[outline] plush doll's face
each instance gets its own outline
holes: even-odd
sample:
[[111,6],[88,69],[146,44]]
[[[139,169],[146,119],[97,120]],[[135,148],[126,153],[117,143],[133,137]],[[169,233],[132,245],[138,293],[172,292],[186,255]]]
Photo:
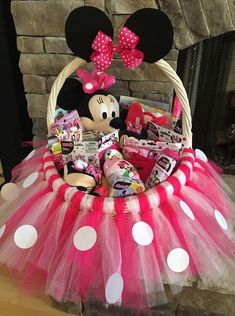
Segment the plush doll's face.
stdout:
[[88,107],[92,117],[92,119],[90,118],[81,116],[81,121],[85,130],[97,130],[101,131],[106,134],[110,133],[116,130],[115,128],[111,126],[112,124],[112,120],[119,117],[119,105],[116,99],[110,94],[106,96],[101,94],[94,94],[96,95],[92,96],[88,103]]

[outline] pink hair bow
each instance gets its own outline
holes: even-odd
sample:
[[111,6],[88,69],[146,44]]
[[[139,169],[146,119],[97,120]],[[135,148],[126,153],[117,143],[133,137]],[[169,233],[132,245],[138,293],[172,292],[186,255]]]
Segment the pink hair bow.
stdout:
[[133,68],[139,66],[142,61],[144,56],[143,52],[135,48],[139,41],[139,37],[136,35],[126,27],[123,27],[118,37],[118,45],[114,46],[110,37],[101,31],[99,31],[94,40],[92,44],[94,51],[91,55],[91,60],[96,66],[99,71],[103,71],[107,69],[110,65],[112,61],[114,52],[118,52],[125,66],[129,68]]
[[76,74],[81,78],[84,92],[90,94],[100,89],[107,89],[111,87],[115,82],[115,77],[112,75],[97,71],[97,69],[94,69],[91,74],[87,71],[83,69],[77,69]]

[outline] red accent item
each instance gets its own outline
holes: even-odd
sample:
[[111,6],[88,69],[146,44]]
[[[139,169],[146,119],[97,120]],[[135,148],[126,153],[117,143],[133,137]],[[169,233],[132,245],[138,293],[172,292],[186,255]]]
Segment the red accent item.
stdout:
[[172,117],[174,117],[178,119],[180,117],[182,110],[182,106],[180,101],[178,97],[179,96],[175,96],[173,106]]
[[145,112],[143,113],[144,119],[144,126],[147,126],[147,123],[150,122],[154,123],[160,126],[167,126],[168,124],[168,117],[163,115],[158,117],[153,114],[154,113],[149,112]]
[[94,192],[98,194],[100,196],[104,196],[102,197],[108,196],[109,191],[109,187],[107,186],[102,186],[104,185],[100,186],[97,188],[96,188]]
[[140,103],[134,103],[130,106],[126,120],[127,126],[127,130],[130,131],[138,133],[136,134],[141,134],[141,131],[144,124],[143,112],[142,107]]
[[140,178],[143,182],[146,182],[147,179],[156,162],[154,159],[150,159],[139,155],[135,153],[133,153],[130,158],[126,159],[129,162],[136,168],[139,174]]
[[125,122],[130,121],[134,127],[136,124],[136,118],[139,118],[139,125],[140,123],[143,127],[144,121],[143,114],[143,110],[141,104],[139,103],[134,103],[130,106],[126,120],[127,121]]

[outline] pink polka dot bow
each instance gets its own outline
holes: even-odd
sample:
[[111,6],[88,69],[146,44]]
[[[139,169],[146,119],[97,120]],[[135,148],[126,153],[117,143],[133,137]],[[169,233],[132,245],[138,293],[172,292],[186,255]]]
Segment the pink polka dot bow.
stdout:
[[118,45],[116,46],[112,43],[112,39],[107,35],[101,31],[98,32],[92,44],[94,51],[91,55],[91,61],[95,64],[98,71],[104,71],[109,67],[112,62],[113,57],[113,53],[115,52],[119,53],[121,59],[126,67],[131,68],[136,67],[140,65],[142,61],[144,56],[143,52],[135,48],[139,41],[139,37],[132,32],[126,27],[121,29],[118,38]]

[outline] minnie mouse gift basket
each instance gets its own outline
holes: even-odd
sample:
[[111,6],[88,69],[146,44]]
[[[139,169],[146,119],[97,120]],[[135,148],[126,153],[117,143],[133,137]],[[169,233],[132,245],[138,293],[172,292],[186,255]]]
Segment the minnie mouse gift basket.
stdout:
[[[48,145],[33,151],[13,170],[12,181],[2,186],[0,210],[0,263],[8,269],[21,274],[25,288],[34,287],[37,279],[46,293],[59,302],[94,300],[140,310],[167,303],[166,285],[176,295],[188,281],[199,280],[204,288],[227,290],[235,287],[235,237],[232,224],[234,207],[226,192],[227,188],[217,172],[217,168],[200,149],[192,150],[191,115],[187,96],[181,81],[169,64],[162,59],[172,47],[173,29],[168,17],[157,9],[141,9],[129,17],[118,35],[117,44],[113,44],[113,27],[107,16],[96,7],[80,7],[71,12],[66,21],[65,32],[68,45],[77,57],[63,69],[53,85],[49,99],[47,116],[48,130]],[[172,113],[158,111],[142,102],[124,102],[120,105],[118,101],[108,90],[115,82],[114,76],[106,71],[112,62],[114,53],[118,55],[127,68],[136,68],[143,62],[151,63],[163,72],[172,84],[176,93]],[[92,62],[94,67],[90,73],[82,67],[88,62]],[[182,109],[182,128],[176,121]]]

